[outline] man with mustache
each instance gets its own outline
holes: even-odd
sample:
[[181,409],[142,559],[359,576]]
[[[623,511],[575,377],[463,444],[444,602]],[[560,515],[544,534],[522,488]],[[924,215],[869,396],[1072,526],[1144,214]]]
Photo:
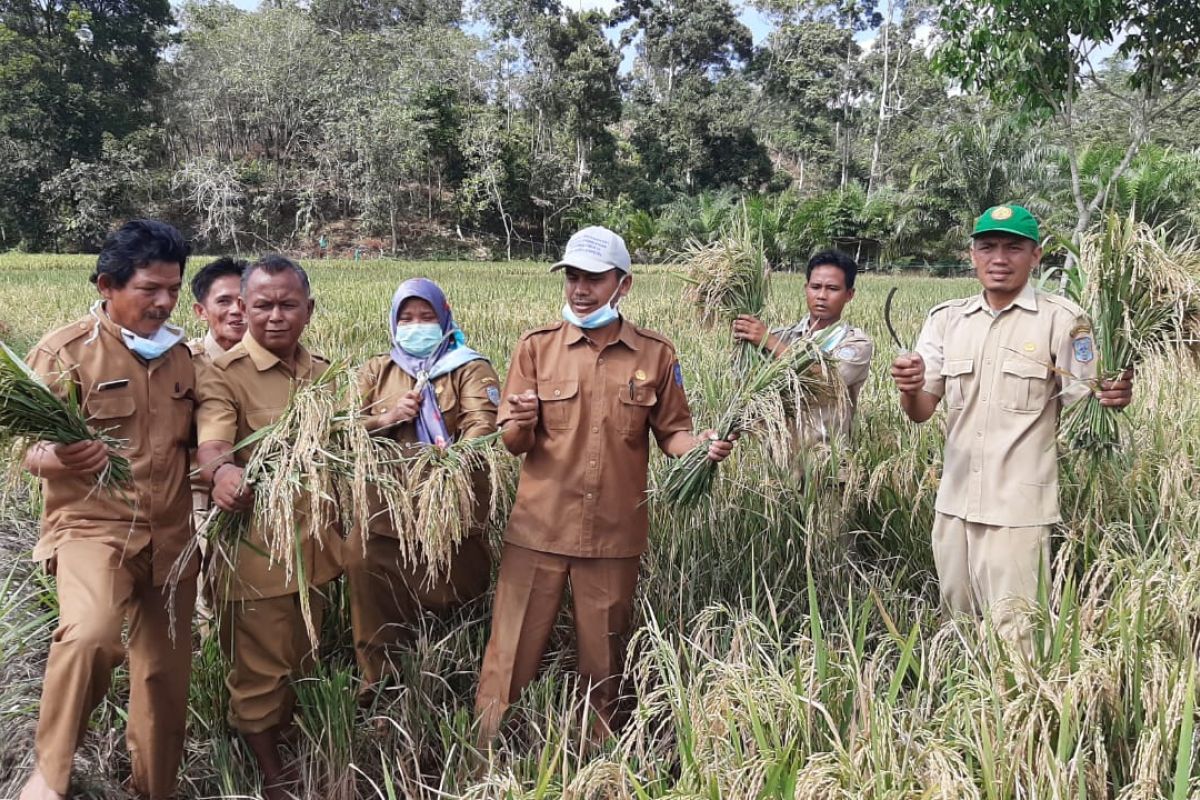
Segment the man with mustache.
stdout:
[[[974,226],[970,254],[983,293],[934,306],[927,317],[915,353],[900,354],[890,369],[905,413],[917,424],[928,420],[944,399],[947,411],[944,465],[936,501],[932,543],[943,606],[954,615],[989,616],[997,632],[1028,656],[1033,652],[1028,612],[1036,605],[1039,578],[1048,574],[1052,526],[1060,521],[1056,440],[1061,409],[1086,397],[1096,376],[1096,356],[1089,318],[1081,308],[1066,298],[1036,290],[1028,281],[1042,255],[1038,223],[1029,211],[1018,205],[1000,205],[984,211]],[[1129,379],[1104,382],[1097,394],[1102,405],[1118,410],[1128,405],[1133,395]]]
[[[230,692],[229,721],[248,743],[262,773],[264,797],[268,800],[286,800],[296,779],[295,770],[286,768],[280,752],[284,731],[290,726],[296,697],[290,683],[311,664],[316,654],[307,636],[299,592],[308,591],[314,626],[319,630],[325,604],[324,590],[341,572],[341,539],[339,530],[312,530],[307,516],[298,512],[290,522],[303,532],[295,574],[288,578],[283,564],[271,555],[265,532],[252,521],[248,533],[237,541],[220,543],[221,552],[213,556],[212,590],[221,648],[233,666],[226,682]],[[297,262],[273,253],[247,266],[242,276],[241,302],[247,323],[246,336],[229,350],[198,370],[197,453],[204,479],[213,485],[212,502],[224,511],[252,513],[255,489],[243,484],[243,471],[252,454],[252,446],[234,450],[236,444],[276,421],[286,408],[293,388],[323,376],[329,362],[309,352],[300,341],[315,308],[307,275]],[[302,588],[300,574],[308,585]]]
[[121,631],[128,621],[129,704],[126,729],[132,764],[131,789],[141,797],[171,798],[183,752],[191,660],[190,612],[194,602],[197,558],[185,564],[172,596],[166,584],[169,572],[191,540],[188,464],[195,402],[194,368],[180,328],[167,324],[181,289],[188,248],[177,229],[156,220],[133,220],[106,238],[91,279],[101,296],[87,316],[46,335],[29,354],[29,364],[55,392],[74,393],[92,426],[120,440],[133,472],[132,484],[109,491],[97,488],[97,475],[108,464],[109,446],[97,439],[69,445],[38,442],[28,450],[24,466],[43,482],[42,534],[33,554],[55,577],[60,612],[46,667],[36,740],[37,767],[20,794],[21,800],[49,800],[66,796],[74,755],[87,728],[89,714],[106,696],[113,671],[127,657]]
[[[789,345],[839,323],[846,305],[853,299],[858,266],[850,256],[836,249],[818,252],[807,263],[805,288],[808,316],[792,327],[771,330],[757,318],[747,315],[739,316],[732,324],[733,335],[736,340],[756,345],[778,357]],[[850,326],[833,350],[843,391],[826,402],[812,406],[801,413],[795,434],[797,454],[812,446],[827,447],[833,437],[847,438],[851,430],[860,392],[867,378],[874,347],[872,340],[862,329]]]

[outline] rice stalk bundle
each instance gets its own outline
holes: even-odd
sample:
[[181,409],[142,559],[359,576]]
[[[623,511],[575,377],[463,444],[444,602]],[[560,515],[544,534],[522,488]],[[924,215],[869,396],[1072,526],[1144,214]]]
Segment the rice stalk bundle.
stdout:
[[[777,455],[786,453],[792,424],[802,409],[825,398],[836,384],[831,355],[846,334],[848,327],[844,322],[819,332],[816,336],[793,342],[779,357],[762,357],[744,379],[735,384],[714,429],[720,439],[727,440],[745,434],[763,436]],[[654,492],[672,507],[694,508],[711,493],[717,465],[707,458],[708,442],[702,441],[671,464],[662,483]]]
[[498,435],[458,442],[445,447],[423,446],[416,448],[368,432],[357,409],[363,406],[345,364],[331,366],[318,380],[295,387],[280,418],[235,445],[234,450],[255,447],[244,469],[243,482],[254,489],[255,501],[249,516],[221,511],[213,514],[201,534],[212,540],[250,546],[244,539],[251,523],[260,533],[268,559],[282,567],[289,582],[294,576],[300,588],[302,610],[314,642],[302,553],[312,539],[321,547],[324,541],[316,534],[334,527],[344,532],[356,529],[366,531],[373,513],[386,514],[399,539],[402,557],[410,564],[427,567],[431,580],[447,570],[460,542],[468,536],[474,519],[478,475],[483,475],[490,486],[489,518],[500,494],[501,454],[495,445]]
[[687,298],[695,305],[702,325],[710,329],[718,324],[730,322],[740,315],[762,316],[768,300],[770,270],[760,236],[756,236],[744,207],[735,226],[711,243],[689,240],[678,261],[687,271],[684,280],[688,283]]
[[97,477],[97,487],[115,489],[132,481],[131,463],[117,451],[126,443],[102,431],[91,430],[79,402],[74,384],[69,382],[66,398],[60,398],[41,379],[7,344],[0,342],[0,437],[23,440],[27,445],[39,441],[68,445],[90,440],[100,440],[109,448],[108,463]]
[[1195,276],[1190,275],[1185,249],[1169,250],[1155,230],[1131,217],[1110,213],[1099,230],[1085,237],[1079,249],[1078,268],[1083,280],[1074,282],[1081,294],[1075,298],[1091,317],[1096,362],[1096,377],[1087,381],[1093,393],[1068,409],[1062,429],[1070,446],[1097,457],[1112,453],[1119,449],[1121,416],[1101,406],[1095,393],[1105,381],[1118,378],[1142,362],[1149,354],[1187,343],[1187,329],[1198,325],[1200,292]]
[[487,519],[495,518],[499,496],[503,495],[504,454],[498,443],[501,433],[453,442],[449,446],[421,445],[399,463],[401,480],[411,501],[407,509],[408,517],[396,528],[403,556],[410,562],[426,568],[429,581],[448,572],[453,557],[462,541],[470,535],[477,522],[478,493],[486,492],[488,496]]

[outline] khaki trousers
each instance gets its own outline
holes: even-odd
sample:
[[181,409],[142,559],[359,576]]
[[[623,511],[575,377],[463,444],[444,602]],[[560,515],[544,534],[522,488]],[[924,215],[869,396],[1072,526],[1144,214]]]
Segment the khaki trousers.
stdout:
[[184,745],[192,652],[191,615],[196,589],[194,577],[180,581],[176,589],[174,641],[171,636],[168,588],[154,586],[150,546],[129,558],[110,546],[79,539],[62,544],[48,566],[56,577],[60,622],[54,632],[45,673],[36,739],[37,765],[51,788],[61,794],[68,792],[73,756],[87,729],[89,716],[104,698],[111,681],[111,672],[126,659],[121,630],[128,619],[130,693],[126,737],[131,756],[133,789],[152,798],[168,798],[173,794]]
[[386,537],[374,536],[367,539],[365,550],[360,539],[352,539],[345,548],[347,556],[345,571],[347,575],[356,658],[365,682],[369,685],[379,682],[389,669],[389,653],[411,641],[413,626],[425,609],[440,613],[484,594],[490,581],[491,559],[487,545],[481,536],[473,536],[463,541],[451,562],[448,572],[430,581],[427,569],[410,566],[401,559],[398,541]]
[[637,585],[640,558],[577,558],[536,551],[507,543],[503,551],[495,596],[491,632],[482,667],[475,709],[480,721],[480,740],[490,742],[497,734],[505,712],[536,675],[552,629],[558,614],[565,585],[570,580],[581,684],[601,722],[610,729],[618,709],[626,648],[632,623],[633,596]]
[[936,513],[933,527],[932,544],[942,603],[949,612],[980,617],[987,613],[1000,636],[1021,646],[1028,656],[1033,650],[1028,614],[1038,603],[1039,578],[1049,574],[1051,526],[1001,527],[968,522],[962,518]]
[[[299,593],[279,597],[230,602],[223,605],[217,619],[217,630],[222,651],[232,665],[226,683],[230,693],[229,724],[241,733],[260,733],[291,722],[296,698],[291,682],[302,676],[315,662],[317,652],[310,642],[302,616]],[[312,588],[309,595],[314,625],[320,630],[327,603],[321,588]]]

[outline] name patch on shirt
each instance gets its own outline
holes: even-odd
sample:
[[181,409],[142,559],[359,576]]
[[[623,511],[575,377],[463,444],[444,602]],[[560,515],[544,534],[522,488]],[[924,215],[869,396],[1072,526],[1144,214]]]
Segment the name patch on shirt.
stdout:
[[858,351],[856,347],[852,345],[848,345],[838,349],[835,353],[835,357],[841,360],[848,360],[854,358],[858,355]]
[[1095,358],[1092,336],[1088,335],[1083,335],[1073,340],[1073,351],[1075,360],[1080,363],[1089,363]]
[[494,385],[488,385],[485,391],[487,397],[492,404],[498,406],[500,401],[500,393],[498,387]]
[[684,381],[682,369],[680,364],[676,362],[673,368],[673,374],[675,383],[680,387],[684,387]]

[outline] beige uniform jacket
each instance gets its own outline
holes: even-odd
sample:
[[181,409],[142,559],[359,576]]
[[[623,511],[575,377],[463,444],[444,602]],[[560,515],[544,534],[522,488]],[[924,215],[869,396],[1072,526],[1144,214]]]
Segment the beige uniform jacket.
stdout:
[[[447,431],[457,441],[488,436],[496,431],[497,410],[500,399],[498,376],[489,361],[477,359],[433,380],[433,386]],[[358,373],[358,387],[366,415],[379,415],[394,407],[401,397],[415,387],[415,379],[395,364],[389,354],[371,358]],[[393,538],[397,537],[392,518],[372,491],[369,528],[370,534]],[[474,487],[477,505],[481,505],[485,520],[490,486],[487,475],[481,472],[475,476]],[[395,426],[390,432],[391,438],[406,445],[417,444],[415,423],[410,422]]]
[[945,302],[930,311],[916,346],[925,363],[925,391],[944,400],[947,411],[946,442],[943,472],[935,507],[938,512],[982,524],[1010,527],[1044,526],[1060,521],[1056,439],[1060,410],[1090,393],[1085,381],[1096,377],[1096,363],[1090,323],[1083,310],[1067,299],[1027,287],[1009,307],[993,314],[982,295]]
[[[198,466],[193,452],[191,460],[192,475],[191,480],[194,519],[198,527],[202,523],[211,508],[210,486],[199,479],[197,470]],[[188,347],[192,355],[195,366],[198,371],[226,352],[216,341],[210,331],[202,338],[193,339],[188,342]]]
[[[200,367],[198,379],[199,409],[197,413],[197,437],[199,444],[217,440],[235,445],[254,432],[273,423],[286,408],[294,382],[314,380],[324,373],[329,363],[310,353],[302,346],[297,350],[295,371],[263,347],[248,332],[241,342],[208,365]],[[221,571],[229,561],[234,565],[234,574],[215,576],[214,584],[222,602],[277,597],[298,592],[296,576],[287,581],[283,564],[272,563],[263,532],[252,524],[246,544],[221,543],[225,553],[212,558],[214,569]],[[310,585],[319,586],[337,577],[341,571],[341,537],[337,530],[309,531],[305,539],[305,569]],[[234,455],[237,465],[246,466],[253,452],[253,446],[239,449]],[[305,525],[305,520],[298,514],[297,525]]]
[[[92,476],[70,476],[42,483],[44,502],[41,537],[32,554],[36,560],[49,560],[63,542],[84,539],[103,543],[131,557],[150,545],[154,586],[163,585],[173,565],[192,537],[188,451],[191,444],[196,401],[194,369],[187,348],[181,343],[149,363],[130,351],[121,337],[120,328],[99,308],[96,317],[91,315],[47,334],[33,349],[26,360],[47,384],[63,395],[73,389],[92,428],[126,442],[119,452],[130,460],[133,476],[132,488],[122,491],[97,490]],[[196,574],[197,561],[184,572],[184,578]]]
[[[564,321],[528,332],[519,339],[502,396],[535,390],[540,403],[533,448],[524,456],[516,499],[504,540],[529,549],[569,556],[596,558],[626,558],[641,555],[647,546],[648,528],[646,496],[650,432],[660,444],[677,432],[692,430],[692,420],[674,347],[666,338],[621,319],[618,337],[602,349],[594,345],[583,330]],[[499,422],[503,426],[508,410],[506,405],[500,409]]]
[[[851,432],[861,390],[867,379],[874,350],[874,343],[863,330],[850,325],[845,336],[834,350],[839,376],[845,390],[841,396],[834,396],[823,402],[814,403],[802,411],[799,418],[797,434],[805,444],[826,444],[835,434],[847,439]],[[793,327],[772,330],[782,343],[789,344],[809,336],[811,317],[807,317]]]

